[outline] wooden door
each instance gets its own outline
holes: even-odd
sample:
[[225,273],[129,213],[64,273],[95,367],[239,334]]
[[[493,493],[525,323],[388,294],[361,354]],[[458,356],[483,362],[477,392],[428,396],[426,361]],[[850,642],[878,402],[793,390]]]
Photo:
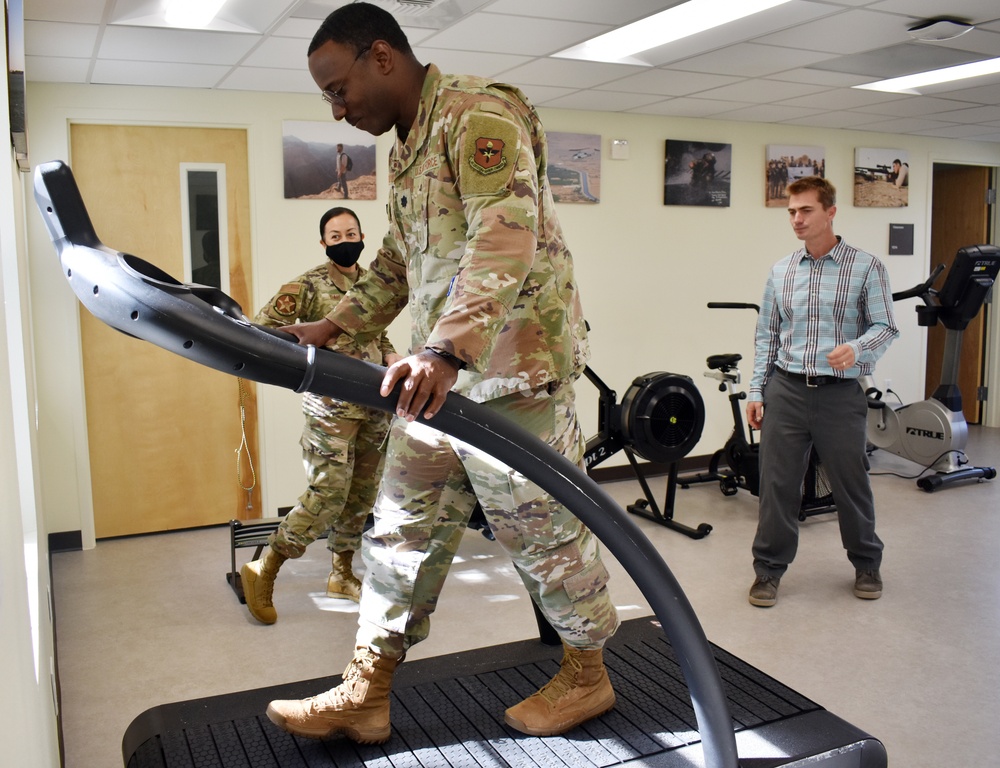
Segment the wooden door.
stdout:
[[[240,456],[243,478],[237,478],[237,449],[242,440],[240,380],[187,360],[144,341],[133,339],[106,326],[81,307],[81,333],[96,537],[101,538],[202,526],[261,516],[259,489],[243,490],[254,484],[249,463],[257,460],[256,391],[252,382],[243,382],[245,427],[249,450]],[[251,274],[246,131],[241,130],[98,125],[71,126],[71,166],[98,235],[107,246],[146,259],[179,280],[184,280],[181,163],[224,163],[230,295],[251,315]]]
[[[950,266],[958,249],[964,246],[989,243],[989,208],[985,199],[990,183],[991,169],[987,167],[935,164],[933,173],[932,225],[931,232],[931,267],[944,263]],[[983,383],[985,344],[985,318],[986,306],[964,331],[960,360],[959,386],[966,420],[973,425],[981,422],[981,403],[978,398],[978,389]],[[939,324],[928,330],[925,396],[929,398],[941,383],[942,359],[944,347],[945,329]],[[942,276],[934,286],[940,290],[946,277]]]

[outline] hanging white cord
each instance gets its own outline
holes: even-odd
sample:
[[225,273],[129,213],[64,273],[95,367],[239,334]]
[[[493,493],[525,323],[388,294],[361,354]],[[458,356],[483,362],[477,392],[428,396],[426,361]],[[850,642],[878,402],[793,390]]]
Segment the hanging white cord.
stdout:
[[[247,493],[247,510],[253,510],[252,492],[256,484],[256,478],[246,434],[246,415],[244,402],[246,395],[243,378],[238,378],[239,385],[240,401],[241,442],[236,451],[236,462],[237,480],[241,489]],[[245,486],[242,476],[242,455],[245,450],[251,476],[250,486]]]

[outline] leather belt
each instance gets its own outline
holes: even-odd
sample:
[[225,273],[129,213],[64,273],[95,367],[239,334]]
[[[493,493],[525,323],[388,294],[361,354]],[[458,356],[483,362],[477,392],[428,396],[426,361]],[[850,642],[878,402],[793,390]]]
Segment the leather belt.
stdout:
[[774,370],[778,374],[791,380],[803,383],[808,387],[816,387],[835,384],[853,383],[857,380],[853,378],[845,378],[829,375],[818,375],[814,376],[803,374],[789,372],[779,367],[775,366]]

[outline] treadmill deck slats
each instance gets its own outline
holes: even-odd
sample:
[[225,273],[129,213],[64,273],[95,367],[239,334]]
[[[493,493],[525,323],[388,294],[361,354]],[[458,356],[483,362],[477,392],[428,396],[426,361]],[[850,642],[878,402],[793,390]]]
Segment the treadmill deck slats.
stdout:
[[[559,737],[530,737],[512,730],[503,722],[503,711],[535,691],[556,673],[561,649],[527,641],[403,664],[397,672],[392,693],[392,737],[384,745],[358,745],[340,736],[321,742],[292,736],[273,726],[263,713],[270,699],[303,698],[338,684],[339,676],[161,706],[146,711],[131,724],[122,743],[126,768],[482,768],[603,768],[616,765],[700,766],[702,753],[694,710],[674,652],[654,620],[638,619],[625,622],[605,650],[605,660],[618,698],[614,710]],[[885,766],[884,751],[878,741],[829,713],[816,704],[720,648],[713,646],[731,713],[741,759],[752,757],[754,767],[789,765],[806,757],[825,766]]]

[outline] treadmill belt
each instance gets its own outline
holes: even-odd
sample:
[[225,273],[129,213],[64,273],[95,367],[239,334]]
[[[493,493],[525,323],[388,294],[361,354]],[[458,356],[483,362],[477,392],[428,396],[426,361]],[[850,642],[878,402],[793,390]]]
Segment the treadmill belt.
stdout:
[[[533,737],[518,733],[503,723],[504,710],[536,691],[558,671],[562,648],[526,641],[402,664],[396,673],[391,700],[392,737],[383,745],[358,745],[339,735],[323,742],[291,736],[270,723],[264,713],[269,700],[312,696],[341,682],[338,676],[154,707],[133,720],[122,742],[126,768],[476,768],[483,765],[498,768],[600,768],[628,763],[646,766],[694,766],[703,763],[695,713],[676,657],[656,621],[647,618],[627,621],[605,648],[605,660],[618,699],[614,710],[559,737]],[[875,740],[769,676],[713,645],[734,725],[741,762],[753,752],[753,766],[791,765],[790,760],[805,759],[831,766],[885,766],[883,748]]]

